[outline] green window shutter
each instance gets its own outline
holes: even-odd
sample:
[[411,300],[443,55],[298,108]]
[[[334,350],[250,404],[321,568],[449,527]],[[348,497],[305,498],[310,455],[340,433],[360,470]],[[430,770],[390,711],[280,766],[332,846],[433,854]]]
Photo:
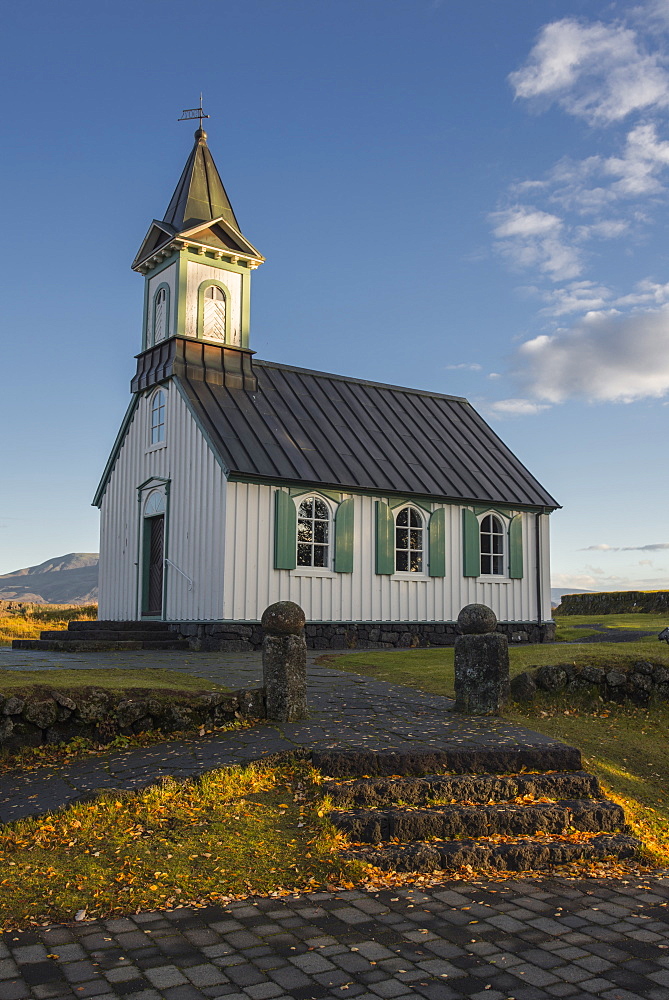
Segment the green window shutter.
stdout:
[[434,577],[444,577],[446,572],[445,534],[446,530],[445,518],[446,510],[442,508],[435,511],[430,517],[428,530],[429,546],[429,576]]
[[376,561],[375,572],[379,575],[392,575],[394,571],[395,556],[394,543],[395,526],[393,513],[388,505],[382,501],[376,501]]
[[335,517],[335,533],[334,566],[335,572],[346,573],[353,573],[354,525],[354,499],[350,498],[339,504]]
[[468,577],[478,577],[480,573],[480,541],[478,520],[474,513],[467,509],[463,509],[463,576]]
[[522,528],[522,514],[518,514],[511,519],[508,532],[509,540],[509,574],[510,578],[519,579],[523,579],[523,551]]
[[277,490],[275,504],[274,557],[274,569],[296,569],[297,512],[294,501],[287,493]]

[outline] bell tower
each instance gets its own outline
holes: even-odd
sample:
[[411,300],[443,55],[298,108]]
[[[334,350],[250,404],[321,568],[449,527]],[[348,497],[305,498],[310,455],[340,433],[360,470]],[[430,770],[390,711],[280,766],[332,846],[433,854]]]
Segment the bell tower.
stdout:
[[153,220],[132,265],[145,279],[142,351],[138,356],[138,371],[132,383],[133,392],[141,391],[173,375],[185,374],[233,387],[255,390],[256,384],[252,369],[249,332],[251,272],[265,260],[243,235],[207,144],[207,134],[200,126],[195,133],[195,143],[162,220]]

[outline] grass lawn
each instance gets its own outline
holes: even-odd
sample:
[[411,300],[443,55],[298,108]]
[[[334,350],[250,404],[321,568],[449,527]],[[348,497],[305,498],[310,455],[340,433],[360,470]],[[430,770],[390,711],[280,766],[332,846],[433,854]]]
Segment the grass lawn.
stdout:
[[78,606],[64,605],[29,605],[27,611],[19,613],[10,613],[0,614],[0,646],[10,646],[13,639],[39,639],[41,630],[58,629],[67,629],[70,620],[93,620],[97,618],[97,605]]
[[654,636],[640,637],[640,641],[650,643],[657,641],[656,635],[669,624],[669,617],[656,614],[631,613],[612,615],[555,615],[554,620],[557,626],[556,635],[556,640],[560,642],[567,642],[578,641],[589,636],[598,634],[598,629],[578,627],[577,626],[605,625],[606,627],[630,631],[634,630],[647,631],[651,630],[655,632]]
[[39,671],[26,671],[14,670],[0,672],[0,695],[6,696],[23,694],[35,689],[53,689],[66,693],[93,687],[116,692],[135,693],[139,690],[159,693],[172,691],[195,692],[216,690],[225,691],[230,689],[190,674],[162,668],[127,669],[123,668],[82,669],[51,669]]
[[42,819],[19,821],[0,829],[0,927],[14,927],[49,921],[71,920],[79,910],[91,917],[185,904],[211,903],[251,893],[283,895],[291,891],[337,886],[351,887],[365,867],[356,862],[342,862],[337,855],[338,837],[317,820],[308,800],[313,774],[309,765],[227,768],[212,772],[195,781],[178,782],[169,779],[136,795],[109,792],[93,802],[79,804]]
[[[628,821],[653,854],[653,859],[663,865],[669,864],[669,704],[655,704],[647,709],[579,698],[550,697],[544,694],[531,706],[512,705],[506,716],[512,721],[577,746],[583,753],[585,766],[599,777],[608,795],[626,808]],[[322,659],[330,666],[418,689],[430,693],[454,696],[453,649],[428,649],[384,652],[369,651]],[[566,662],[604,666],[625,666],[637,659],[646,659],[669,666],[669,645],[660,642],[651,650],[642,642],[627,643],[603,643],[565,648],[551,644],[511,648],[510,653],[512,676],[533,665]]]
[[[380,680],[416,687],[431,694],[454,696],[454,648],[418,649],[380,651],[368,650],[346,655],[329,656],[325,654],[321,661],[334,668],[375,677]],[[512,677],[531,667],[555,663],[589,664],[601,667],[627,667],[637,660],[649,660],[669,667],[669,644],[655,640],[655,646],[650,646],[644,642],[607,643],[567,646],[556,644],[524,645],[510,646],[510,668]]]

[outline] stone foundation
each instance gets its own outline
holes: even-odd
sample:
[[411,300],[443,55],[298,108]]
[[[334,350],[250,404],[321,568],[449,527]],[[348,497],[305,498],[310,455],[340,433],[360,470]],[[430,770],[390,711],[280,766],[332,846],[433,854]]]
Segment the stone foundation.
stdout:
[[[330,622],[307,622],[305,629],[307,648],[314,650],[420,648],[443,646],[454,646],[458,632],[456,623],[421,622],[415,623],[380,622],[376,623]],[[263,633],[260,623],[246,622],[192,623],[170,623],[170,629],[189,642],[194,650],[234,652],[256,651],[262,649]],[[553,642],[555,633],[555,622],[531,622],[498,623],[497,631],[506,635],[511,644]]]

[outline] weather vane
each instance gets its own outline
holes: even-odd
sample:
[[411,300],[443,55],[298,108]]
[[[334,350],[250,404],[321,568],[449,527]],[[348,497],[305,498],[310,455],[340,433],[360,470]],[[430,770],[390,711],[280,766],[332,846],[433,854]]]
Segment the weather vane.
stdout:
[[182,117],[177,121],[199,119],[199,127],[202,128],[202,120],[211,117],[203,112],[202,101],[202,94],[201,92],[199,107],[192,109],[182,109]]

